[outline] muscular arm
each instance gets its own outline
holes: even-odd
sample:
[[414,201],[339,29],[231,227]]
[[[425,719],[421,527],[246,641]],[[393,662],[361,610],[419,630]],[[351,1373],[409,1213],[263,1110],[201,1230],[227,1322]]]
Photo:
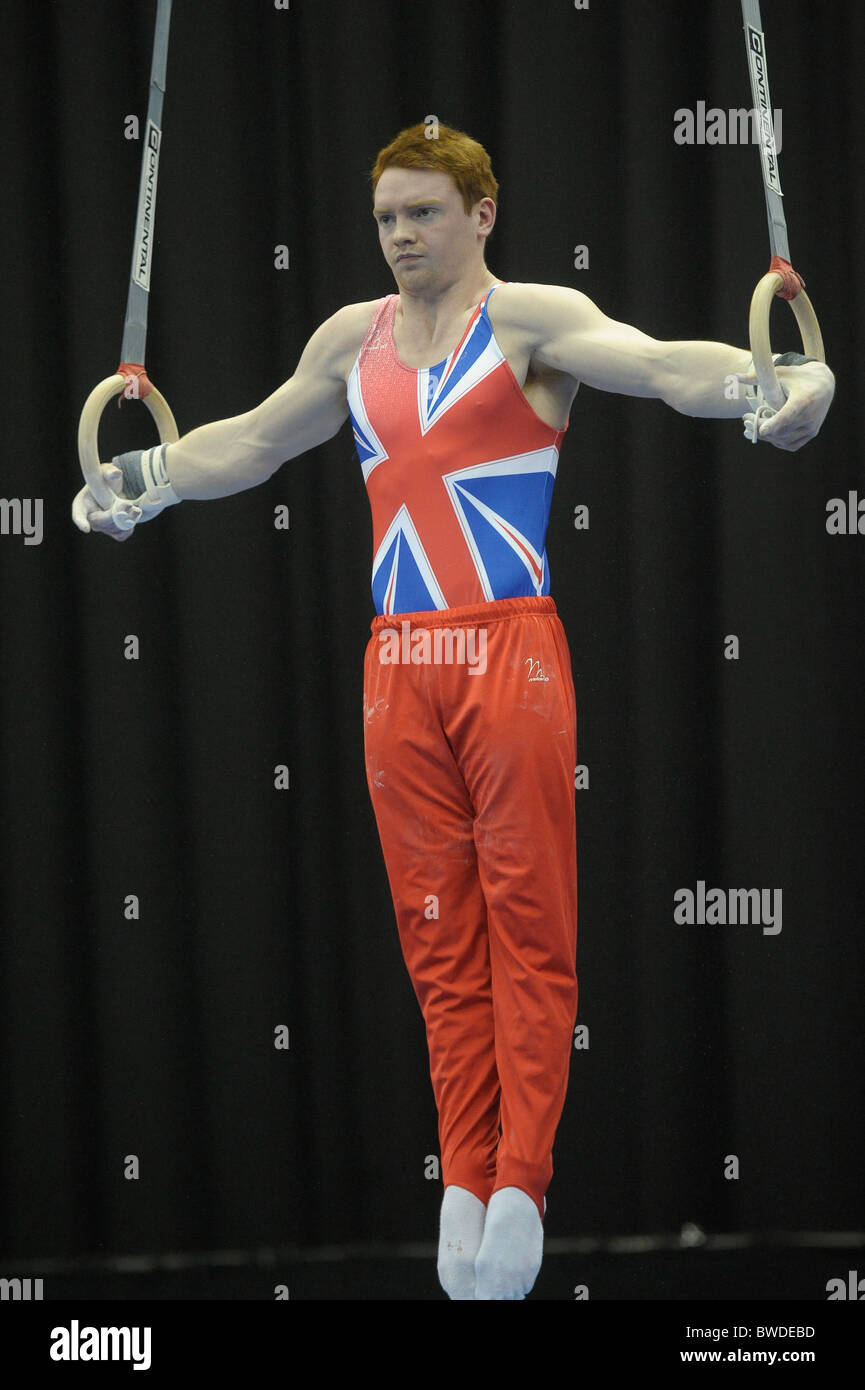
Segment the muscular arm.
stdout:
[[[659,341],[631,326],[606,317],[588,297],[570,288],[542,285],[504,285],[496,292],[503,298],[498,310],[528,334],[532,359],[544,367],[556,369],[598,389],[635,396],[659,398],[684,415],[721,418],[741,416],[751,406],[732,378],[753,370],[749,350],[709,341]],[[831,403],[835,378],[823,363],[777,369],[779,378],[788,394],[787,405],[761,427],[760,434],[783,448],[798,448],[816,433]]]
[[346,376],[363,335],[363,305],[352,305],[337,312],[315,332],[304,349],[293,376],[255,408],[243,414],[196,428],[167,448],[166,465],[172,486],[180,499],[212,499],[231,495],[265,482],[284,463],[334,436],[347,417]]

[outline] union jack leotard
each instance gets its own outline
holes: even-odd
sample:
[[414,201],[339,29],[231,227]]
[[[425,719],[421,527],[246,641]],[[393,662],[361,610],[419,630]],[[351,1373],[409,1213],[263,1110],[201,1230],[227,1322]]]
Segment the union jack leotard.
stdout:
[[565,432],[544,424],[530,406],[495,338],[487,308],[493,286],[476,307],[457,347],[445,360],[429,368],[410,369],[397,357],[392,328],[399,296],[391,293],[380,301],[348,382],[348,402],[358,454],[371,505],[373,525],[372,595],[378,615],[437,610],[498,599],[550,593],[545,541],[561,440]]

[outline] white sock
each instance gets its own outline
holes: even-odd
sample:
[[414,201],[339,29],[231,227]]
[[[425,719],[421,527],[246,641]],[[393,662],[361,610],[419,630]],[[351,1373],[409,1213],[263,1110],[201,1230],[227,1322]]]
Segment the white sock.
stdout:
[[494,1192],[488,1205],[483,1237],[475,1264],[476,1287],[475,1300],[522,1300],[531,1291],[541,1266],[543,1250],[543,1226],[534,1201],[521,1188],[507,1187]]
[[474,1194],[458,1186],[448,1186],[445,1191],[441,1209],[438,1260],[438,1276],[442,1287],[451,1300],[467,1301],[475,1299],[475,1260],[482,1242],[486,1212],[486,1207]]

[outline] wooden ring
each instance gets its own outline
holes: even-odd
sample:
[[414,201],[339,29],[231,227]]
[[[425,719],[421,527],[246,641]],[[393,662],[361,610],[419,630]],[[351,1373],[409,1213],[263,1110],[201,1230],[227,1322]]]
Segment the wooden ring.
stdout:
[[[785,403],[786,395],[776,374],[770,339],[770,313],[773,299],[784,282],[782,276],[771,270],[758,282],[752,297],[749,318],[749,335],[753,361],[760,387],[767,404],[778,411]],[[809,298],[803,289],[789,302],[797,320],[805,354],[825,363],[824,347],[818,320]]]
[[[79,420],[78,437],[79,460],[84,478],[94,497],[103,509],[109,510],[117,496],[105,480],[101,470],[98,443],[98,433],[101,417],[108,402],[123,392],[129,380],[126,376],[115,374],[99,383],[91,392],[86,401]],[[162,443],[176,442],[179,434],[172,411],[159,391],[153,386],[148,394],[141,398],[153,417]]]

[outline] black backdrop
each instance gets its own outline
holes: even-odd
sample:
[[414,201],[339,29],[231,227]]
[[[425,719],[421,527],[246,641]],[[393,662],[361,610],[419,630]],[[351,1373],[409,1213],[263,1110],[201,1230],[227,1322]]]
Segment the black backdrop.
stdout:
[[[362,766],[361,661],[368,634],[371,522],[349,428],[241,497],[176,507],[120,546],[72,527],[77,417],[90,388],[118,364],[141,148],[123,137],[128,113],[144,118],[155,4],[3,4],[3,498],[45,499],[42,544],[0,535],[0,713],[1,1249],[7,1258],[434,1239],[441,1184],[424,1176],[438,1145],[421,1019],[403,967]],[[580,391],[562,453],[549,544],[554,594],[571,643],[587,789],[578,790],[581,1014],[590,1046],[575,1052],[546,1225],[551,1236],[676,1231],[690,1220],[711,1231],[848,1231],[863,1227],[863,537],[826,534],[827,500],[862,489],[861,320],[854,270],[865,230],[859,105],[865,41],[864,7],[763,0],[774,100],[783,112],[782,170],[793,255],[820,315],[838,394],[820,438],[795,456],[745,443],[737,422],[691,421],[660,404]],[[675,143],[676,108],[750,106],[738,3],[630,0],[578,10],[567,0],[393,2],[176,0],[170,41],[147,364],[184,430],[247,409],[288,378],[311,331],[340,305],[392,290],[371,219],[367,170],[384,142],[428,113],[471,132],[489,148],[502,193],[488,263],[502,278],[570,284],[656,337],[746,342],[749,295],[770,257],[756,149]],[[783,929],[675,924],[673,893],[698,884],[783,890]],[[143,405],[106,410],[102,456],[156,437]],[[779,302],[773,316],[775,347],[798,347],[793,315]],[[740,659],[724,659],[725,635],[739,636]],[[290,507],[290,530],[273,527],[277,506]],[[725,1156],[739,1157],[740,1178],[724,1178]],[[589,507],[588,531],[573,526],[577,505]],[[278,244],[289,246],[289,269],[274,268]],[[574,246],[588,247],[589,268],[575,269]],[[289,789],[273,786],[276,766],[289,767]]]

